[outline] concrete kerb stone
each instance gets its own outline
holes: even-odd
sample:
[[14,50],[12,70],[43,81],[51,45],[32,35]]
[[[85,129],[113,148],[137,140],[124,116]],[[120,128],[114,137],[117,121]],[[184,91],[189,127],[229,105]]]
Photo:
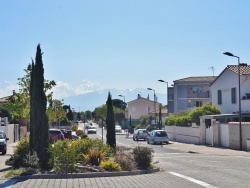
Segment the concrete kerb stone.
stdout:
[[24,176],[14,177],[14,179],[24,180],[29,179],[65,179],[84,178],[89,178],[104,177],[108,177],[123,176],[140,175],[144,174],[148,174],[158,172],[160,171],[160,168],[155,168],[153,169],[142,170],[130,171],[112,172],[103,172],[85,173],[81,173],[63,174],[40,174],[28,175]]

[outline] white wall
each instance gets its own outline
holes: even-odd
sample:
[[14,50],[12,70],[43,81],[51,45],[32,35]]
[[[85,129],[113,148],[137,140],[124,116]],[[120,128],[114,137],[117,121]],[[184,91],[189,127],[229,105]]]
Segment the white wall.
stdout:
[[195,128],[191,127],[187,127],[169,126],[165,126],[165,130],[168,134],[170,140],[175,141],[187,143],[196,144],[200,144],[200,127]]

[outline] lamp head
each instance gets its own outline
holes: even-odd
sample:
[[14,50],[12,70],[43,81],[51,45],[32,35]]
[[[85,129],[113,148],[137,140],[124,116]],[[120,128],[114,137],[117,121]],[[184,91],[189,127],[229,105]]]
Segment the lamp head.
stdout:
[[119,95],[117,96],[123,97],[123,95]]
[[149,90],[153,90],[151,88],[147,88]]
[[163,80],[157,80],[160,82],[166,82]]
[[229,56],[234,56],[232,53],[228,52],[224,52],[223,54]]

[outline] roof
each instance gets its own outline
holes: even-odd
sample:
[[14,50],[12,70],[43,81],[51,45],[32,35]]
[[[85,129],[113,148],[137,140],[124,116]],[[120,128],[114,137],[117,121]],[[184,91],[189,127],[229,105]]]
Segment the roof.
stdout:
[[[238,65],[227,65],[227,67],[221,72],[219,76],[217,76],[217,78],[212,82],[210,86],[223,74],[226,70],[229,70],[237,74],[239,73],[238,69],[239,67]],[[250,75],[250,65],[245,65],[247,66],[240,66],[240,70],[240,75]]]
[[240,75],[250,75],[250,65],[243,66],[233,65],[228,65],[227,68],[228,69],[236,73],[237,74],[239,74],[238,71],[239,66],[240,68]]
[[216,76],[199,76],[197,77],[190,77],[184,78],[177,80],[173,81],[176,82],[213,82],[216,78]]
[[[138,100],[145,100],[151,102],[155,102],[151,100],[146,98],[141,97],[139,98],[135,98],[137,99],[127,102],[129,103],[134,102]],[[154,101],[157,103],[160,103],[156,101]]]

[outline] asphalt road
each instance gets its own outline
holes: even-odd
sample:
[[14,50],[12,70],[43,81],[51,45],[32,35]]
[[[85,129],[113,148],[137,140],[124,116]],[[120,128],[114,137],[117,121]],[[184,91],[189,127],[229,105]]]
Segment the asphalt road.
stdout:
[[[238,151],[221,148],[217,148],[206,146],[179,143],[177,142],[171,142],[167,145],[149,145],[144,141],[133,141],[131,136],[127,137],[126,134],[117,133],[116,138],[117,144],[132,148],[138,145],[152,147],[154,151],[154,161],[155,165],[161,168],[160,172],[152,174],[129,176],[97,178],[55,179],[37,179],[23,180],[21,181],[14,179],[7,180],[1,179],[0,183],[0,187],[41,187],[88,187],[137,187],[149,188],[156,187],[173,187],[177,188],[190,187],[206,187],[210,188],[215,187],[222,187],[233,188],[237,187],[244,188],[250,187],[250,177],[249,173],[250,165],[250,154],[247,152]],[[91,138],[102,138],[101,129],[98,127],[98,134],[92,134],[88,136]],[[106,132],[104,129],[104,140],[105,143]]]

